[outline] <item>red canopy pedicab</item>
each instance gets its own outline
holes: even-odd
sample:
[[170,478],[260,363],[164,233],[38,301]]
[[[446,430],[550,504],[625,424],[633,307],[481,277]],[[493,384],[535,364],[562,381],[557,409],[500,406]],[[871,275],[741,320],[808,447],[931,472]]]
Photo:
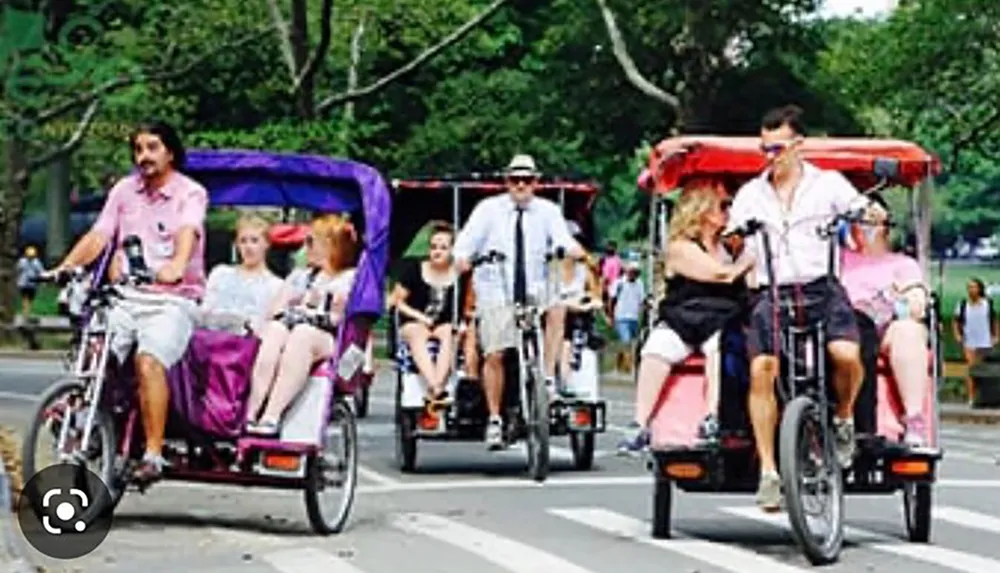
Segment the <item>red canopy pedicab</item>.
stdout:
[[[543,481],[549,472],[549,436],[569,435],[576,469],[592,468],[596,434],[605,431],[605,403],[599,396],[598,367],[593,336],[589,327],[575,340],[573,370],[567,377],[576,397],[550,405],[542,375],[540,322],[528,320],[521,324],[521,347],[509,353],[506,368],[504,408],[505,435],[509,443],[526,440],[528,448],[528,469],[534,480]],[[488,420],[485,398],[478,382],[463,375],[466,361],[461,345],[457,353],[448,392],[455,397],[452,405],[442,412],[432,411],[425,403],[425,383],[417,371],[407,348],[398,339],[398,318],[394,312],[388,344],[396,361],[397,379],[396,408],[396,457],[401,471],[413,471],[416,465],[417,445],[419,440],[460,441],[483,441]],[[501,174],[471,174],[417,179],[394,180],[394,215],[392,223],[392,257],[394,261],[401,259],[429,220],[451,221],[457,230],[482,198],[507,191]],[[536,193],[560,204],[566,217],[579,225],[586,243],[592,239],[594,227],[591,212],[598,188],[593,182],[543,178]],[[464,331],[466,325],[454,324],[456,331]],[[430,352],[436,353],[436,341],[431,341]],[[464,307],[456,299],[455,308]],[[476,263],[489,263],[485,257]]]
[[[784,356],[777,384],[782,413],[778,439],[779,466],[792,530],[797,541],[813,564],[836,561],[843,542],[843,493],[888,494],[903,490],[906,526],[910,541],[927,542],[930,536],[932,487],[940,458],[937,390],[941,364],[936,295],[931,293],[927,318],[930,335],[928,389],[924,405],[927,448],[912,448],[901,444],[903,406],[887,360],[878,355],[877,340],[862,340],[867,373],[855,415],[859,443],[858,454],[852,468],[842,473],[835,470],[822,478],[805,479],[808,457],[797,448],[809,419],[823,420],[827,404],[825,351],[805,356],[804,347],[824,348],[816,332],[781,325],[782,348],[795,348],[794,356]],[[751,493],[756,491],[759,471],[746,405],[749,370],[744,345],[724,343],[720,413],[721,439],[713,446],[697,444],[697,425],[707,409],[704,391],[704,358],[696,354],[674,368],[663,390],[651,425],[654,481],[652,536],[662,538],[671,536],[672,486],[687,492]],[[652,195],[650,261],[663,258],[672,193],[700,182],[719,184],[732,193],[766,167],[758,138],[689,136],[663,140],[652,152],[647,170],[640,179]],[[913,143],[892,140],[809,138],[800,147],[803,158],[821,168],[840,171],[859,189],[873,190],[891,186],[906,187],[917,240],[918,259],[927,274],[930,245],[930,184],[940,165],[934,157]],[[830,520],[829,532],[814,533],[803,497],[822,490],[831,498],[822,511]],[[827,221],[823,231],[830,241],[833,261],[838,226],[847,220]],[[766,253],[770,253],[767,232],[761,236]],[[831,443],[824,431],[820,429],[817,440]],[[761,263],[771,268],[769,254]],[[740,339],[742,330],[731,333]]]

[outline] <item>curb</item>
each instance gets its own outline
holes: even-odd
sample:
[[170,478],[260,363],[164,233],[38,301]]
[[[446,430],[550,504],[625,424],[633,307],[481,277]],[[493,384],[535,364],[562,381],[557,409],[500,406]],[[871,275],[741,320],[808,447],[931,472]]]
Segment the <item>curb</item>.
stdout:
[[31,360],[47,361],[59,360],[66,355],[66,351],[62,350],[40,350],[34,351],[30,350],[0,349],[0,359]]
[[10,573],[32,573],[36,570],[24,557],[20,555],[18,537],[13,525],[13,504],[10,498],[10,485],[3,458],[0,456],[0,536],[6,557],[9,563],[5,566]]
[[1000,410],[993,409],[973,410],[954,412],[940,411],[940,418],[942,422],[949,422],[963,424],[994,425],[1000,424]]

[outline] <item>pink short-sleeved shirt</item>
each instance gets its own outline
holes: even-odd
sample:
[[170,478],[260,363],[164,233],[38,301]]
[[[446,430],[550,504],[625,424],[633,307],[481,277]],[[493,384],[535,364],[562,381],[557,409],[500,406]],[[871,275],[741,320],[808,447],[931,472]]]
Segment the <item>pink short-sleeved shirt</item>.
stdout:
[[842,256],[841,281],[853,306],[861,310],[881,315],[885,313],[892,314],[895,297],[892,293],[894,282],[901,286],[923,282],[923,274],[917,261],[910,257],[899,253],[888,253],[878,256],[865,255],[849,250],[844,250]]
[[614,283],[620,276],[622,272],[622,262],[619,256],[615,255],[604,259],[601,270],[602,277],[610,285]]
[[208,193],[204,187],[192,179],[174,171],[159,190],[150,192],[145,190],[142,178],[134,174],[121,179],[109,192],[103,209],[92,230],[110,239],[117,233],[116,257],[124,261],[121,244],[128,235],[137,235],[142,241],[145,259],[150,269],[155,273],[173,257],[176,249],[176,237],[181,228],[190,226],[196,229],[198,235],[193,253],[179,285],[155,285],[152,289],[198,300],[203,295],[205,283],[204,258],[204,224],[208,203]]

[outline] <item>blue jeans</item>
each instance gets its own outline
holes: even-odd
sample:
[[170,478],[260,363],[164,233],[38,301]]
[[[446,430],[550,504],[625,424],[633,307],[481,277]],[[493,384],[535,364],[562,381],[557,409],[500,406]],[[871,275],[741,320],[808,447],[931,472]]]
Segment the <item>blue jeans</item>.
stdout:
[[638,335],[639,327],[639,323],[637,319],[617,319],[614,324],[617,335],[620,341],[627,344],[632,342]]

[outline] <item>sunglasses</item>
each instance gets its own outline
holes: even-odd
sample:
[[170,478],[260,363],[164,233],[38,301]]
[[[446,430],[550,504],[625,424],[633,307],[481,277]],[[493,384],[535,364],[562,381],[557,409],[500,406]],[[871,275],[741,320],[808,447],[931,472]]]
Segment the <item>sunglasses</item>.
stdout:
[[777,142],[769,144],[761,144],[760,149],[764,155],[775,155],[779,154],[794,144],[794,142],[790,141],[784,141],[782,142]]
[[511,176],[507,178],[507,182],[512,185],[529,185],[534,183],[537,181],[537,177],[531,176]]

